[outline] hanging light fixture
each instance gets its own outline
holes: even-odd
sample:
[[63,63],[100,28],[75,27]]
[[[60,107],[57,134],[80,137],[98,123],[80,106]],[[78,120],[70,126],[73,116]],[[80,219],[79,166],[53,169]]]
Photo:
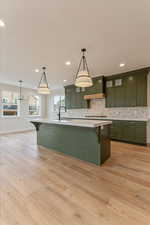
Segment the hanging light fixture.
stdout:
[[40,94],[50,94],[50,90],[48,84],[45,71],[46,69],[46,67],[41,68],[43,69],[43,74],[42,74],[40,82],[39,81],[38,92]]
[[18,100],[20,101],[24,100],[23,96],[22,95],[22,85],[23,81],[21,80],[17,81],[19,82],[19,96]]
[[75,82],[75,86],[80,87],[89,87],[93,85],[93,82],[91,77],[89,71],[87,64],[86,58],[85,55],[86,49],[84,48],[82,49],[81,50],[82,54],[83,54],[79,64],[79,66],[76,76]]

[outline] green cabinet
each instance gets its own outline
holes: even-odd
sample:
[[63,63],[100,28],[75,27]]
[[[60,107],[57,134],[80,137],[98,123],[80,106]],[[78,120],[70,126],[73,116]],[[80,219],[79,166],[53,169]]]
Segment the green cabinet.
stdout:
[[137,122],[133,121],[122,121],[122,129],[123,133],[122,137],[122,141],[131,142],[131,143],[133,142],[134,144],[135,138],[135,129]]
[[[125,89],[124,80],[122,79],[120,79],[122,83],[121,86],[114,86],[114,100],[113,107],[122,107],[124,106],[125,98]],[[116,81],[115,79],[114,83]],[[118,78],[117,80],[119,80]]]
[[140,73],[137,77],[137,106],[147,106],[147,73],[146,71],[142,74],[144,75],[140,75]]
[[[145,68],[147,69],[143,69],[126,73],[117,75],[109,76],[111,77],[106,77],[106,103],[106,107],[130,107],[147,106],[147,77],[149,70],[149,69]],[[107,85],[111,82],[112,82],[112,85]],[[119,82],[116,81],[121,81]]]
[[146,145],[146,129],[147,125],[146,122],[140,121],[126,121],[114,120],[112,121],[111,132],[111,139],[121,141],[130,142],[128,143],[142,144]]
[[65,105],[67,109],[70,109],[71,107],[71,88],[68,86],[69,87],[65,88]]
[[113,121],[112,125],[111,126],[111,134],[110,135],[112,139],[122,140],[123,131],[122,126],[122,122],[120,121]]
[[100,93],[104,93],[104,78],[102,75],[101,77],[97,77],[93,78],[93,86],[88,88],[81,88],[74,86],[76,85],[71,85],[65,86],[65,98],[66,108],[69,109],[73,109],[88,108],[89,105],[87,100],[84,100],[84,96],[86,95],[90,95]]
[[[115,78],[107,79],[106,82],[106,107],[124,107],[125,101],[125,83],[123,78],[117,77],[119,78]],[[118,83],[120,84],[117,84]]]
[[135,142],[138,143],[145,144],[146,142],[146,135],[147,137],[146,132],[147,134],[146,129],[146,122],[139,122],[136,124],[135,131]]
[[124,106],[127,107],[133,107],[137,106],[136,101],[136,76],[126,76],[123,78],[124,84],[124,93],[125,91]]
[[94,77],[93,80],[93,86],[86,88],[86,90],[85,94],[88,95],[100,93],[104,93],[104,77],[102,76],[98,77]]
[[[106,107],[115,107],[115,90],[114,86],[110,87],[107,87],[106,90]],[[112,81],[112,86],[113,84],[113,79]]]
[[87,108],[88,106],[88,104],[86,100],[84,100],[85,90],[74,86],[75,85],[70,85],[65,87],[65,104],[67,109],[74,109]]

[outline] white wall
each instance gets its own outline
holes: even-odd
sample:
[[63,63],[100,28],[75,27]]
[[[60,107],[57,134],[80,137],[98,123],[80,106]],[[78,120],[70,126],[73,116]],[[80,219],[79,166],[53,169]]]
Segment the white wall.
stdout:
[[[20,116],[18,117],[1,117],[2,111],[0,111],[0,134],[2,134],[14,132],[26,131],[34,129],[34,127],[29,121],[30,119],[35,118],[37,117],[33,116],[29,116],[28,113],[28,97],[33,94],[36,94],[37,96],[37,92],[31,89],[23,88],[22,91],[22,95],[23,95],[25,100],[21,101],[20,108]],[[16,86],[3,84],[1,82],[0,87],[0,101],[2,100],[1,95],[2,97],[2,91],[5,90],[18,92],[19,89]],[[45,96],[41,96],[41,117],[44,118],[46,117],[46,98]]]

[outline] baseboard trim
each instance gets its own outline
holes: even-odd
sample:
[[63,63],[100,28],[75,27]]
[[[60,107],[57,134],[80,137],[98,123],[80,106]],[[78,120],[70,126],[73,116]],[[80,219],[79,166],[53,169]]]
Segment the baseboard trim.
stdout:
[[45,150],[49,150],[49,149],[41,145],[37,145],[38,147]]
[[28,132],[35,131],[35,129],[28,129],[30,130],[26,130],[14,131],[2,133],[0,133],[0,136],[5,135],[17,134],[22,133],[27,133]]

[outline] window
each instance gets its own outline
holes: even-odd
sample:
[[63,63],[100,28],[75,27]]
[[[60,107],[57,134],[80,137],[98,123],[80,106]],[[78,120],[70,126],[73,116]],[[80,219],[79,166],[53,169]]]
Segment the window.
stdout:
[[2,91],[2,115],[5,116],[19,116],[19,108],[18,93],[14,92],[4,91]]
[[35,96],[33,95],[29,97],[29,115],[38,116],[40,116],[40,97],[39,96]]
[[[59,106],[65,106],[65,96],[54,96],[53,108],[54,112],[57,112],[59,110]],[[63,109],[62,111],[64,111]]]

